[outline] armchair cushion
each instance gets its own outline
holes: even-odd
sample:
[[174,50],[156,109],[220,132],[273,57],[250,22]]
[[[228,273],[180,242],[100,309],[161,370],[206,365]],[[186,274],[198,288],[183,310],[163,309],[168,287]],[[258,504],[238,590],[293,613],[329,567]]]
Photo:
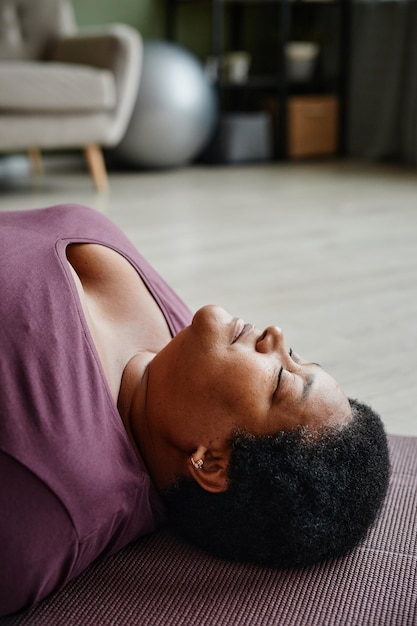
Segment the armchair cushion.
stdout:
[[130,28],[122,24],[112,24],[105,26],[85,28],[72,35],[56,37],[51,44],[48,51],[47,60],[56,62],[67,63],[85,64],[93,67],[107,69],[117,72],[119,63],[123,60],[132,45],[137,44],[131,41],[132,33]]
[[51,63],[31,61],[25,62],[12,62],[0,62],[0,110],[30,114],[43,113],[53,113],[100,111],[112,111],[116,105],[116,92],[114,76],[110,70],[101,70],[81,65],[65,63]]
[[41,59],[45,56],[49,41],[54,37],[75,32],[75,19],[71,3],[66,0],[1,0],[0,5],[0,60],[16,60]]

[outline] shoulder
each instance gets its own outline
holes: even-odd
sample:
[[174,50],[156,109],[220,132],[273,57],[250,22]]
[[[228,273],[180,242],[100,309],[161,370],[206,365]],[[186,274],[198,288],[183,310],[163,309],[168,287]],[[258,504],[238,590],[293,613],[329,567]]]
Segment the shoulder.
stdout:
[[137,272],[125,258],[121,254],[109,247],[98,243],[76,243],[68,245],[66,252],[68,260],[80,278],[83,283],[91,281],[97,282],[101,281],[121,283],[125,277],[131,277],[137,281],[138,279]]

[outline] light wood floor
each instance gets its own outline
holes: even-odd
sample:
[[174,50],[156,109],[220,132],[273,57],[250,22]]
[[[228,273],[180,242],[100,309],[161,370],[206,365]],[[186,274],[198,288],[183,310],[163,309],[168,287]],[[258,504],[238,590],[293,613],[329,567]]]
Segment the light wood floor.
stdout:
[[66,202],[81,202],[105,213],[122,227],[139,248],[194,309],[205,303],[217,303],[261,328],[269,324],[280,324],[286,333],[288,344],[305,357],[319,362],[338,379],[348,394],[368,402],[381,413],[389,432],[417,435],[417,171],[394,166],[340,163],[293,164],[249,167],[195,167],[160,173],[110,173],[110,192],[102,196],[95,192],[86,173],[48,172],[37,183],[23,175],[9,180],[7,176],[0,177],[0,210],[32,208]]

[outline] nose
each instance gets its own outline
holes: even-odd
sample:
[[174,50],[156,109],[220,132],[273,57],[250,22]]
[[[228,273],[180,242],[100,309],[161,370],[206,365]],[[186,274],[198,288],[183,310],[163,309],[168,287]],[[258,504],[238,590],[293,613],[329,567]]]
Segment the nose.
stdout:
[[266,353],[271,351],[275,351],[279,352],[285,349],[285,345],[283,332],[281,328],[277,326],[268,326],[259,338],[256,345],[257,350],[262,353]]

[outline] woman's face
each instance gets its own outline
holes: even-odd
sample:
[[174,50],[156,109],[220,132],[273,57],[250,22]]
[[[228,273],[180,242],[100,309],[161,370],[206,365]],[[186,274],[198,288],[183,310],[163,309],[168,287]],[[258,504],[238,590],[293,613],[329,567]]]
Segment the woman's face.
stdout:
[[171,426],[164,425],[172,435],[180,438],[183,446],[193,448],[195,434],[205,435],[208,444],[220,443],[231,436],[236,428],[243,429],[255,435],[272,434],[280,430],[288,430],[300,425],[315,427],[346,422],[351,418],[350,403],[334,379],[317,364],[305,361],[295,353],[288,351],[281,328],[270,326],[262,332],[252,325],[231,316],[218,306],[206,306],[197,311],[191,324],[178,334],[154,359],[149,379],[151,388],[154,381],[158,380],[157,391],[153,387],[153,401],[159,403],[162,413],[169,417]]

